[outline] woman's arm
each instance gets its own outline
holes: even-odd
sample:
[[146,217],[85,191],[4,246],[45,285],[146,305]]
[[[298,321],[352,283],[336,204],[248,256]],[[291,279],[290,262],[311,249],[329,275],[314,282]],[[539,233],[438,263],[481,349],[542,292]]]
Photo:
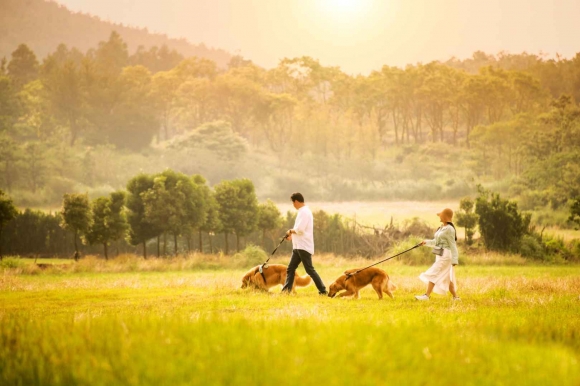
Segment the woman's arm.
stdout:
[[455,231],[453,227],[449,227],[440,237],[444,238],[450,250],[452,259],[452,264],[457,266],[458,262],[458,253],[457,244],[455,238],[456,236]]
[[435,247],[436,245],[436,239],[432,239],[430,240],[425,240],[423,241],[423,245],[425,245],[431,247]]

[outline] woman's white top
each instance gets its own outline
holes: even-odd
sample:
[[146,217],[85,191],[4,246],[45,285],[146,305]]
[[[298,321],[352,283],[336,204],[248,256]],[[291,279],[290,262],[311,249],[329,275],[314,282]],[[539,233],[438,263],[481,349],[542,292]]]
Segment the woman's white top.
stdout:
[[452,264],[458,264],[458,251],[456,242],[455,238],[456,234],[455,230],[452,225],[447,225],[438,229],[435,234],[435,238],[431,240],[425,240],[425,245],[432,247],[441,247],[447,249],[451,252]]

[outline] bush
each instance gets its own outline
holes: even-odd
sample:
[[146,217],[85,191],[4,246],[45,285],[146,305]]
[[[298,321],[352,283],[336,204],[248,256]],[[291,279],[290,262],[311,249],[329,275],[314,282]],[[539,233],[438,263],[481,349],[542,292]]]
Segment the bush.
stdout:
[[520,247],[520,253],[523,257],[536,259],[541,260],[545,260],[547,256],[544,248],[537,238],[530,235],[524,235],[521,240]]
[[499,194],[489,192],[480,187],[478,189],[480,194],[476,201],[476,207],[475,211],[479,218],[478,223],[480,232],[484,240],[487,249],[494,250],[517,252],[519,249],[522,236],[528,232],[531,216],[526,214],[522,214],[518,209],[517,203],[502,199]]
[[264,263],[268,258],[267,253],[261,248],[253,244],[249,244],[243,251],[234,255],[233,258],[235,261],[237,266],[244,268],[245,267],[250,268],[257,265]]
[[5,257],[7,258],[3,258],[0,262],[0,268],[7,269],[11,269],[24,267],[25,263],[18,257]]

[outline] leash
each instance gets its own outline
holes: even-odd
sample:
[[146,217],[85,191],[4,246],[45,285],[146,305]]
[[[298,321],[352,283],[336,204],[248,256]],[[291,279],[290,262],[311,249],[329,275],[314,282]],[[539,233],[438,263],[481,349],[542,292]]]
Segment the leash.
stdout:
[[268,262],[278,249],[286,239],[287,235],[285,235],[281,240],[277,247],[274,250],[265,262],[261,265],[260,265],[258,269],[264,281],[264,283],[266,283],[266,279],[264,274],[263,271],[264,268]]
[[411,248],[397,254],[388,258],[382,260],[378,262],[361,269],[358,270],[352,273],[346,273],[346,277],[347,276],[345,280],[347,280],[356,274],[369,268],[379,264],[396,257],[408,252],[414,249],[423,245],[424,244],[420,243]]

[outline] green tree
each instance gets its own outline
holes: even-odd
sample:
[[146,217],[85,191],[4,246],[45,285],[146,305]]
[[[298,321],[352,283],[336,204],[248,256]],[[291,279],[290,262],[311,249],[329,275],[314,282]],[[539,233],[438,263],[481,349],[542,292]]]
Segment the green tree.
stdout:
[[119,148],[127,148],[133,150],[138,150],[148,146],[156,133],[158,128],[158,121],[154,109],[154,104],[150,94],[151,86],[151,75],[148,69],[142,66],[124,67],[118,81],[122,91],[119,94],[119,100],[116,109],[117,112],[112,116],[112,121],[110,126],[104,130],[109,142],[115,145]]
[[22,158],[21,150],[17,143],[5,134],[0,134],[0,161],[2,181],[3,186],[5,186],[9,193],[20,175],[19,165],[18,161]]
[[265,241],[267,232],[272,238],[271,232],[276,230],[280,228],[283,224],[283,220],[280,212],[278,208],[271,200],[268,200],[264,203],[258,205],[258,217],[257,228],[262,231],[262,244],[264,248],[266,248]]
[[18,100],[12,83],[10,78],[1,74],[0,75],[0,133],[8,131],[12,128],[19,115],[19,109]]
[[23,164],[24,162],[24,174],[26,177],[29,187],[33,193],[36,193],[37,189],[43,187],[46,180],[47,175],[46,171],[47,167],[46,166],[45,149],[43,145],[37,142],[28,142],[24,147]]
[[[207,184],[206,179],[200,175],[192,175],[192,180],[199,188],[201,195],[201,200],[203,203],[203,210],[205,213],[205,217],[202,223],[197,222],[199,235],[199,251],[203,254],[203,247],[202,232],[212,233],[217,231],[220,226],[219,220],[218,205],[213,192]],[[210,236],[210,251],[214,248],[211,244],[211,233]]]
[[501,199],[499,194],[489,192],[478,186],[479,196],[476,201],[475,213],[479,216],[478,223],[479,229],[487,249],[494,250],[510,251],[517,252],[519,248],[522,236],[528,232],[531,215],[519,213],[517,203],[507,200]]
[[467,197],[460,200],[460,210],[457,214],[457,225],[465,228],[465,233],[466,241],[467,245],[472,245],[473,241],[473,236],[475,232],[475,227],[477,226],[478,216],[474,213],[474,209],[475,203],[471,198]]
[[193,153],[202,149],[216,155],[221,159],[226,161],[235,162],[239,160],[247,151],[247,144],[245,140],[238,135],[231,129],[231,125],[227,122],[223,121],[216,121],[206,123],[196,129],[179,141],[174,143],[172,147],[183,149],[187,149]]
[[175,172],[171,170],[166,170],[155,177],[153,187],[143,194],[143,201],[145,205],[145,211],[147,219],[165,232],[173,233],[174,239],[174,252],[177,256],[178,250],[177,237],[186,233],[190,233],[194,229],[198,229],[205,222],[206,211],[203,200],[203,195],[200,187],[184,174]]
[[577,199],[574,199],[570,208],[570,215],[568,221],[574,222],[575,223],[580,226],[580,198],[575,198]]
[[93,54],[95,62],[101,72],[104,73],[114,75],[119,75],[124,67],[128,65],[129,61],[129,57],[127,45],[116,31],[112,31],[108,41],[103,41],[99,43],[98,47]]
[[75,260],[79,260],[80,255],[77,242],[79,235],[84,235],[89,231],[92,222],[91,209],[88,196],[87,194],[65,194],[63,198],[63,205],[60,213],[62,217],[61,226],[66,230],[74,232]]
[[27,83],[36,79],[38,75],[39,65],[36,55],[32,52],[28,46],[24,44],[20,44],[16,50],[12,53],[10,61],[7,66],[8,74],[13,80],[15,86],[18,90]]
[[15,208],[11,199],[7,196],[5,194],[1,189],[0,192],[0,262],[3,258],[2,251],[2,232],[4,227],[8,222],[12,220],[17,216],[17,212]]
[[94,200],[92,204],[92,218],[93,220],[89,229],[85,236],[85,238],[90,245],[98,244],[103,244],[105,257],[108,261],[108,246],[110,242],[119,240],[125,236],[128,227],[126,217],[124,212],[125,194],[122,192],[114,192],[108,197],[100,197]]
[[85,84],[79,65],[74,60],[70,59],[61,64],[56,62],[50,66],[42,80],[45,89],[48,96],[50,107],[50,112],[54,115],[58,122],[68,130],[70,134],[70,146],[74,146],[82,130],[86,125],[86,108],[87,98]]
[[222,224],[222,229],[225,235],[226,241],[226,254],[229,253],[228,233],[234,232],[236,235],[236,243],[237,251],[240,252],[240,237],[247,235],[254,231],[257,225],[258,215],[258,204],[253,183],[247,179],[239,179],[230,181],[224,181],[215,186],[215,195],[219,206],[220,220]]
[[145,205],[143,198],[144,194],[154,187],[153,176],[142,173],[132,178],[127,184],[128,195],[126,200],[127,214],[127,220],[130,227],[128,234],[128,241],[133,245],[137,245],[142,244],[143,248],[143,255],[146,260],[147,256],[147,241],[158,236],[162,231],[147,219]]

